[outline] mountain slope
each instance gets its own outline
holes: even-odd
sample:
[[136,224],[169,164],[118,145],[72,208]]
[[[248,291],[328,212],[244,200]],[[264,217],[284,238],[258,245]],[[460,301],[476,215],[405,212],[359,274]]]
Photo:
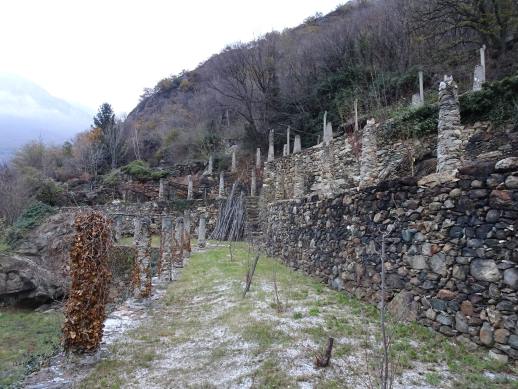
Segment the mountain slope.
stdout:
[[0,74],[0,135],[2,139],[0,147],[0,160],[8,158],[18,147],[32,140],[41,140],[46,143],[59,143],[71,138],[77,133],[88,128],[93,113],[53,96],[33,82],[15,75],[7,74]]

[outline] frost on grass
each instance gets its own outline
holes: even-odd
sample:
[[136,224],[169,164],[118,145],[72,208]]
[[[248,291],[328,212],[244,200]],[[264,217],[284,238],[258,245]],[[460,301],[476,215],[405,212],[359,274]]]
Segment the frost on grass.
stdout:
[[[310,279],[280,265],[276,265],[278,295],[283,304],[283,310],[277,309],[274,285],[272,281],[273,260],[261,258],[249,292],[244,299],[242,293],[247,264],[247,250],[236,244],[232,263],[227,257],[227,246],[213,248],[193,255],[175,282],[160,291],[144,306],[129,302],[111,315],[106,324],[107,335],[100,361],[84,368],[81,376],[76,376],[74,381],[84,388],[118,386],[127,388],[210,387],[240,388],[263,387],[364,387],[366,383],[366,368],[369,358],[375,357],[378,328],[376,314],[364,315],[358,303],[350,301]],[[396,388],[430,388],[439,379],[441,387],[451,387],[458,376],[449,371],[445,363],[427,363],[409,360],[396,381]],[[329,336],[335,337],[335,345],[330,367],[323,369],[314,367],[315,352],[322,351]],[[412,335],[400,341],[412,352],[429,347]]]

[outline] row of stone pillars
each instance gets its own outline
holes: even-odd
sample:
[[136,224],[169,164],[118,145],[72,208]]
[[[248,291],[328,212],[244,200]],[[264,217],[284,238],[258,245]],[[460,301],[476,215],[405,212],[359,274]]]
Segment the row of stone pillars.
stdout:
[[[157,267],[157,276],[161,278],[169,281],[173,280],[174,274],[174,268],[179,268],[183,267],[184,261],[184,257],[189,258],[191,251],[191,234],[190,236],[191,222],[190,214],[187,210],[182,217],[176,217],[176,226],[173,226],[173,217],[169,215],[165,215],[161,217],[160,251]],[[150,229],[151,221],[150,216],[134,217],[134,242],[136,250],[136,255],[133,276],[134,297],[143,298],[147,297],[151,294],[152,284],[151,251],[151,233]],[[198,230],[198,246],[201,248],[206,246],[206,214],[200,215]],[[114,234],[118,241],[122,235],[122,215],[116,215],[114,225],[115,229]]]
[[[444,81],[439,84],[439,112],[437,154],[437,173],[454,176],[461,165],[461,144],[460,111],[457,86],[451,77],[445,76]],[[362,147],[361,152],[359,188],[375,185],[378,179],[379,165],[378,167],[376,133],[378,125],[374,119],[370,119],[362,130]],[[333,149],[329,148],[322,154],[322,175],[327,183],[326,192],[333,193],[333,180],[334,180],[331,163]],[[301,161],[297,160],[294,167],[293,188],[294,199],[305,196],[303,168]],[[329,122],[326,122],[326,113],[324,119],[324,146],[328,146],[332,137],[332,128]],[[269,158],[271,157],[273,146],[273,132],[270,132]],[[282,180],[282,177],[277,177],[275,181]],[[278,199],[278,193],[274,196]]]

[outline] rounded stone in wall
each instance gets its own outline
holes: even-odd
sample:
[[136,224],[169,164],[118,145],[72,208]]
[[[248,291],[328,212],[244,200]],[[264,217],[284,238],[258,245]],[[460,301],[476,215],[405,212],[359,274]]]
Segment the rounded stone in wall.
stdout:
[[476,279],[481,281],[496,282],[500,280],[501,276],[495,261],[489,260],[476,259],[471,262],[470,268],[470,272],[472,276]]

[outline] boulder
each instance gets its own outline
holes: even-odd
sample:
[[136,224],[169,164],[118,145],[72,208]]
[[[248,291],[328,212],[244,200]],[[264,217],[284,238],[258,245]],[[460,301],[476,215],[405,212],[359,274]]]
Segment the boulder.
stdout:
[[17,305],[31,307],[35,307],[59,298],[63,296],[65,292],[66,281],[61,272],[53,271],[42,267],[38,257],[21,256],[16,254],[1,255],[0,256],[0,302],[10,305]]
[[12,253],[0,255],[0,302],[4,304],[34,307],[63,296],[66,292],[69,250],[73,237],[74,231],[73,227],[74,213],[59,213],[51,216],[39,226],[27,232],[14,248]]
[[408,321],[415,321],[417,318],[418,307],[411,293],[407,291],[401,291],[400,293],[396,294],[390,302],[387,307],[389,311],[397,320]]

